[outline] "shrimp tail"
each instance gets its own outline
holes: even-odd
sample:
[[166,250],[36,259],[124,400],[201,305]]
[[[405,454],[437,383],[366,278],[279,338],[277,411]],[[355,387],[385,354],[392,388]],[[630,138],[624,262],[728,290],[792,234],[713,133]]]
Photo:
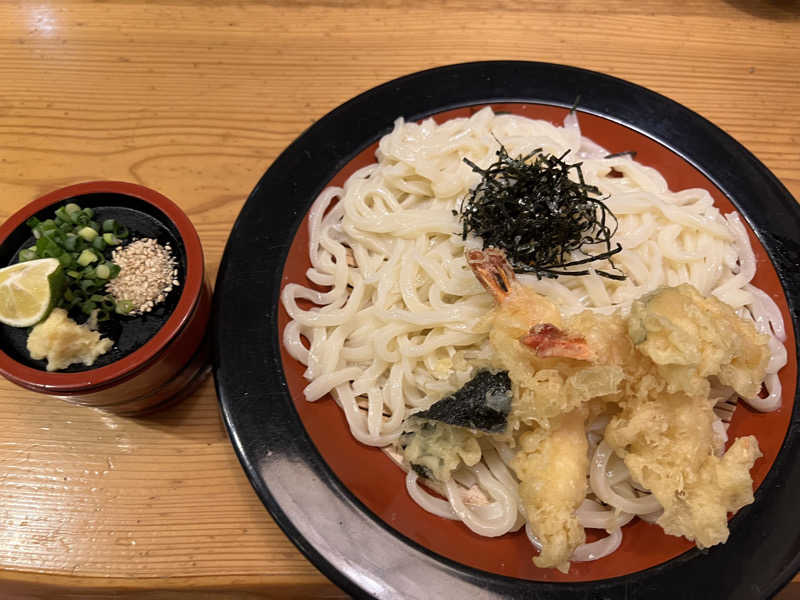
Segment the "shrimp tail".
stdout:
[[494,248],[488,248],[484,250],[472,249],[467,251],[467,261],[477,279],[490,294],[494,297],[498,304],[502,303],[511,292],[511,287],[515,280],[515,275],[502,250]]

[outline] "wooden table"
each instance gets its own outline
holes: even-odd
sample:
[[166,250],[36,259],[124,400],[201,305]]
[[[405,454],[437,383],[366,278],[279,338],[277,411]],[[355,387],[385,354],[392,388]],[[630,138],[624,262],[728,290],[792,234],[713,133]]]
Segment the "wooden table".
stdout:
[[[233,221],[250,190],[277,154],[311,123],[348,98],[380,82],[426,67],[480,59],[522,59],[567,63],[619,76],[667,95],[711,119],[751,149],[800,199],[800,2],[724,0],[649,1],[383,0],[272,0],[234,3],[130,0],[120,4],[45,1],[0,4],[0,219],[45,192],[73,182],[98,179],[134,181],[161,191],[182,206],[199,229],[212,282]],[[134,421],[71,406],[0,383],[0,598],[172,598],[339,597],[343,594],[305,560],[272,521],[247,483],[220,423],[212,379],[181,405],[154,417]],[[800,596],[800,579],[783,591],[784,598]]]

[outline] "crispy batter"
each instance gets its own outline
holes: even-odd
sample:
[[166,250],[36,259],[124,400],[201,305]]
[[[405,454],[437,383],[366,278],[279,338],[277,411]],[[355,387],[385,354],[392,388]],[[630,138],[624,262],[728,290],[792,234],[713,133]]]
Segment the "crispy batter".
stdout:
[[738,317],[731,308],[714,297],[704,297],[688,283],[675,287],[661,288],[633,303],[629,320],[629,334],[639,350],[658,365],[658,371],[668,384],[670,392],[682,391],[691,395],[707,397],[709,392],[708,376],[717,376],[720,382],[731,387],[744,398],[755,398],[760,391],[769,355],[766,336],[757,332],[752,324]]
[[579,523],[575,512],[584,499],[587,491],[588,445],[584,427],[586,411],[577,410],[554,420],[549,431],[539,427],[520,435],[520,448],[513,461],[513,467],[521,481],[520,495],[526,509],[528,521],[532,530],[542,545],[541,553],[533,559],[536,565],[543,568],[555,567],[564,572],[568,571],[570,557],[576,547],[585,541],[584,529]]
[[451,477],[453,471],[462,463],[471,466],[480,461],[482,455],[480,446],[475,436],[467,429],[433,421],[415,420],[404,433],[400,440],[400,448],[407,462],[422,476],[439,481],[445,481]]
[[[636,482],[653,493],[665,509],[658,522],[668,534],[685,536],[702,548],[727,540],[727,514],[753,501],[750,469],[760,454],[755,437],[738,438],[725,454],[711,426],[715,419],[709,393],[711,376],[748,398],[758,394],[768,359],[767,338],[725,304],[714,298],[705,298],[689,285],[663,288],[634,303],[628,319],[616,314],[606,316],[588,311],[564,320],[553,303],[516,282],[497,255],[473,254],[469,260],[477,276],[500,303],[491,317],[490,338],[497,367],[509,371],[513,395],[510,425],[521,430],[518,453],[512,465],[520,481],[520,493],[531,528],[543,545],[539,556],[533,559],[538,566],[568,570],[571,553],[586,539],[574,513],[586,494],[588,464],[585,419],[588,412],[596,413],[605,404],[614,415],[605,431],[605,440],[624,461]],[[547,352],[536,351],[544,343]],[[540,337],[532,341],[531,330]]]
[[639,398],[629,397],[622,413],[611,420],[605,431],[605,440],[623,459],[635,480],[652,492],[664,508],[664,512],[657,522],[667,534],[684,536],[702,548],[723,542],[728,538],[727,514],[753,501],[750,471],[756,458],[761,456],[756,439],[751,436],[737,439],[728,451],[721,457],[715,455],[712,429],[713,413],[711,405],[707,399],[700,397],[693,398],[681,393],[671,394],[666,392]]
[[489,338],[499,367],[508,371],[513,384],[512,421],[517,420],[529,425],[535,422],[547,429],[550,419],[568,413],[595,398],[616,393],[625,374],[621,367],[626,357],[635,354],[633,347],[627,340],[624,322],[617,316],[607,316],[584,313],[568,320],[565,329],[570,337],[583,339],[594,361],[590,363],[573,358],[571,351],[565,356],[541,356],[519,340],[524,338],[525,323],[561,323],[561,318],[554,306],[546,299],[530,290],[516,284],[507,300],[496,309]]

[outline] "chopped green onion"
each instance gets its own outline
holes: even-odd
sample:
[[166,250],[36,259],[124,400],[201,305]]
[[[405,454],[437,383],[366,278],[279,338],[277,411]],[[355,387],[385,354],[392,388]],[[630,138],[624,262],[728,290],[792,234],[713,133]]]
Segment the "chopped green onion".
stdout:
[[98,236],[98,232],[89,226],[85,226],[77,232],[80,237],[89,242],[91,242]]
[[18,262],[49,257],[57,258],[65,271],[68,279],[57,305],[68,310],[79,309],[88,314],[95,312],[99,320],[108,319],[112,311],[121,314],[128,314],[133,308],[132,303],[128,301],[119,302],[110,294],[104,292],[105,283],[119,275],[120,267],[106,258],[108,246],[119,245],[128,234],[127,228],[113,219],[94,221],[95,212],[90,208],[81,208],[78,204],[71,202],[55,209],[53,218],[41,220],[36,217],[29,218],[26,222],[36,240],[35,244],[18,252]]
[[36,252],[38,257],[45,258],[56,258],[64,252],[58,244],[48,237],[40,237],[36,243]]
[[48,238],[57,243],[61,243],[65,237],[65,233],[57,227],[56,228],[43,230],[42,236]]
[[64,243],[64,247],[67,251],[71,252],[75,252],[77,249],[78,236],[73,233],[69,233],[65,236]]
[[119,314],[127,315],[133,309],[133,305],[132,301],[123,299],[116,302],[116,306],[115,311]]
[[96,309],[96,304],[90,300],[84,301],[81,307],[81,309],[85,314],[90,315],[92,311]]
[[83,292],[90,293],[96,290],[98,286],[95,280],[91,279],[81,279],[79,282],[79,286]]
[[112,246],[120,244],[121,240],[117,238],[114,233],[104,233],[102,237],[107,244]]
[[19,262],[24,262],[32,260],[37,258],[36,250],[36,247],[26,248],[19,251]]
[[98,259],[97,255],[89,249],[86,249],[82,251],[77,260],[78,264],[82,266],[86,266],[93,262],[97,261]]

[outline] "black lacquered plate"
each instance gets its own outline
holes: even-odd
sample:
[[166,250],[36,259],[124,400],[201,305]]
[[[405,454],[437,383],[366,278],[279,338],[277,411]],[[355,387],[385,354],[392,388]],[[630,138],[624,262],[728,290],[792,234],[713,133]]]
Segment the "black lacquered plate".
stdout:
[[[773,435],[774,459],[756,493],[756,502],[733,517],[729,542],[706,553],[689,548],[664,561],[629,574],[595,580],[553,581],[494,567],[479,560],[451,558],[440,547],[421,539],[370,500],[368,491],[341,468],[343,458],[320,442],[319,423],[313,423],[291,392],[298,374],[280,355],[279,294],[284,274],[292,271],[286,261],[299,226],[316,195],[356,157],[388,131],[397,115],[410,120],[485,104],[569,107],[580,97],[579,111],[645,136],[690,165],[745,217],[768,257],[789,321],[790,385],[783,388],[796,391],[796,344],[800,254],[800,208],[780,182],[742,146],[708,121],[667,98],[621,80],[593,72],[551,64],[503,61],[462,64],[414,74],[367,91],[323,117],[286,149],[259,182],[241,212],[228,241],[215,292],[215,374],[224,420],[236,451],[258,495],[287,535],[327,576],[355,596],[422,598],[439,597],[755,598],[772,596],[800,567],[800,524],[794,491],[800,484],[800,469],[795,458],[798,442],[798,406],[791,392],[784,395],[783,424]],[[377,478],[374,486],[390,486]]]

